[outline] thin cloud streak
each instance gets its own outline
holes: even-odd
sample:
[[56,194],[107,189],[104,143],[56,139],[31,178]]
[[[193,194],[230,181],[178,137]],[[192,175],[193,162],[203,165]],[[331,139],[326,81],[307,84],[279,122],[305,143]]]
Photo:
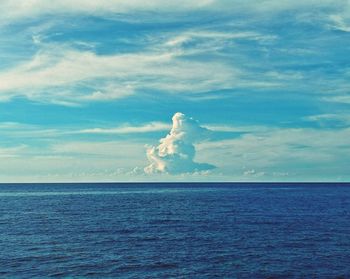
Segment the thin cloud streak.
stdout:
[[156,132],[168,130],[172,126],[166,123],[158,122],[152,122],[141,126],[121,126],[114,128],[95,128],[80,130],[75,132],[75,133],[80,134],[124,134],[143,133]]

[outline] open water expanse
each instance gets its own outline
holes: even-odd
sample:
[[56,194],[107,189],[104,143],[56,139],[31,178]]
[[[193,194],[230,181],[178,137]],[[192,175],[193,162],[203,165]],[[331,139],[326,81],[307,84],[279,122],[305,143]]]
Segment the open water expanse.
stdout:
[[11,278],[68,277],[115,278],[350,278],[350,184],[214,184],[0,184],[0,277]]

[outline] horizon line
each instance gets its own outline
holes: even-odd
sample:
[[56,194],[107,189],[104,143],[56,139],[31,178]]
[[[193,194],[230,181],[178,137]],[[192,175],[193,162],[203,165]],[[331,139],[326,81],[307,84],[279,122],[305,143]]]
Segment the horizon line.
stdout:
[[295,184],[293,185],[300,184],[336,184],[349,185],[350,187],[350,182],[342,181],[284,181],[250,181],[252,182],[246,181],[241,182],[237,181],[226,181],[222,182],[218,181],[211,181],[207,182],[195,181],[194,182],[188,181],[180,181],[178,182],[174,181],[166,182],[156,181],[152,182],[147,181],[139,182],[141,181],[131,182],[130,181],[124,182],[113,182],[109,181],[105,182],[98,182],[95,181],[91,182],[0,182],[0,186],[2,185],[29,184]]

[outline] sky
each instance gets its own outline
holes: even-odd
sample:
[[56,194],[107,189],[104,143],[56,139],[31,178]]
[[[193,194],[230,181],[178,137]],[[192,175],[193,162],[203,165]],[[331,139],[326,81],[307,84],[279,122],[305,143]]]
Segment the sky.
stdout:
[[350,181],[350,0],[250,0],[178,0],[173,2],[160,0],[103,0],[97,1],[75,0],[1,0],[0,8],[0,182],[137,181]]

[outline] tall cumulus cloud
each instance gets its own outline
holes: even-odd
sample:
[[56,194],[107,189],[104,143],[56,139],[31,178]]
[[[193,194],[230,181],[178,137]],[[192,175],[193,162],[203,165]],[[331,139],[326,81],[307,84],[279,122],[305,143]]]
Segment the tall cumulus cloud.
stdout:
[[144,170],[147,174],[158,173],[166,173],[173,174],[190,173],[209,170],[215,168],[215,166],[205,163],[198,163],[194,161],[194,159],[196,152],[194,144],[205,140],[210,135],[210,130],[200,126],[198,122],[192,118],[186,116],[184,113],[176,112],[172,118],[172,127],[168,135],[160,140],[160,145],[147,148],[147,157],[150,163]]

